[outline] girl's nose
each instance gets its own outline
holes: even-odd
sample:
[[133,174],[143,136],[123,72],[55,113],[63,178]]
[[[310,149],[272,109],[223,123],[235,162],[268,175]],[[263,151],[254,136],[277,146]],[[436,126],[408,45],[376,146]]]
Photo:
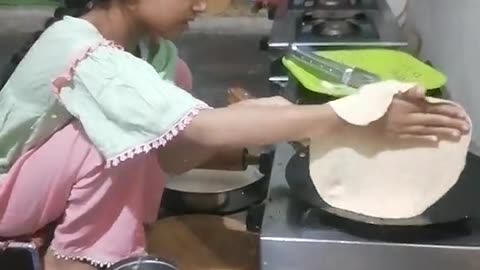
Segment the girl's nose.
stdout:
[[207,0],[198,0],[194,2],[193,10],[194,12],[199,13],[205,12],[205,11],[207,7]]

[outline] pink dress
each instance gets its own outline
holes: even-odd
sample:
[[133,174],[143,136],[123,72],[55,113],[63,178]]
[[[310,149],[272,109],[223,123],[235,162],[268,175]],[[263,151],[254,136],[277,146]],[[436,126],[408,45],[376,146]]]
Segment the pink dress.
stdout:
[[53,135],[45,144],[24,154],[13,166],[0,187],[0,205],[7,207],[0,208],[2,219],[0,230],[3,237],[31,234],[52,222],[59,221],[51,247],[59,257],[73,259],[86,260],[96,266],[102,266],[113,263],[125,257],[144,254],[144,241],[143,223],[152,223],[156,218],[164,183],[163,176],[154,152],[125,161],[122,165],[104,170],[105,161],[88,139],[79,123],[73,122]]
[[[54,238],[50,247],[58,258],[83,261],[94,266],[108,266],[124,258],[145,253],[144,224],[149,224],[156,220],[164,187],[164,175],[156,157],[156,151],[150,151],[122,161],[118,166],[107,167],[105,159],[92,142],[79,120],[73,119],[65,126],[53,134],[46,142],[23,153],[14,163],[6,175],[0,177],[0,237],[14,238],[21,235],[30,235],[53,222],[58,223],[54,233]],[[185,62],[181,61],[177,64],[176,83],[190,91],[192,85],[190,72]]]

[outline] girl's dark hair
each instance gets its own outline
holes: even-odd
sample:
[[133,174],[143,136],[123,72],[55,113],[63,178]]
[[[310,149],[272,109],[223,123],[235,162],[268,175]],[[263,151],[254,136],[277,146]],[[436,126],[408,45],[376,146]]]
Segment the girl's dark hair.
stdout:
[[64,5],[56,9],[52,17],[45,22],[44,29],[39,31],[34,32],[24,45],[12,56],[8,67],[0,67],[1,68],[5,68],[4,72],[0,78],[0,91],[15,69],[25,56],[33,45],[47,28],[56,22],[62,20],[64,16],[68,16],[77,17],[84,15],[89,9],[91,5],[98,3],[104,3],[110,0],[64,0]]

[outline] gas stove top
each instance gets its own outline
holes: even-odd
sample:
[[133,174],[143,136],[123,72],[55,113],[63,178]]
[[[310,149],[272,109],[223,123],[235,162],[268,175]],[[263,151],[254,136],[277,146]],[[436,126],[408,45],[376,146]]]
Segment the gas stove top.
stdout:
[[[340,4],[333,5],[332,2],[349,3],[349,1],[335,0],[312,1],[312,3],[316,3],[311,8],[293,9],[283,6],[278,7],[277,9],[268,44],[270,49],[285,50],[292,44],[299,46],[308,46],[315,47],[319,49],[338,47],[342,48],[349,47],[392,47],[397,48],[406,47],[408,44],[399,26],[393,13],[385,0],[381,0],[359,1],[356,5]],[[368,3],[377,8],[370,8],[363,7],[360,3]],[[322,8],[321,5],[328,5],[329,8]]]
[[285,178],[285,168],[294,151],[289,145],[280,145],[277,149],[271,177],[269,198],[265,206],[261,231],[261,270],[362,270],[425,270],[429,269],[444,270],[460,269],[465,270],[480,270],[480,212],[473,215],[470,219],[448,224],[412,228],[375,226],[346,220],[312,208],[297,200],[291,195]]
[[288,7],[291,9],[322,9],[326,10],[331,9],[347,9],[351,8],[360,9],[376,9],[378,8],[376,0],[288,0]]

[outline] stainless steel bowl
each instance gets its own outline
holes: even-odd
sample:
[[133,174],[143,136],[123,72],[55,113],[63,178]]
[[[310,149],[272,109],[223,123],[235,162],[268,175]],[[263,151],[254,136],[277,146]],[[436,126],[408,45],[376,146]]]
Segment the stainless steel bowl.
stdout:
[[126,259],[118,262],[112,266],[106,270],[178,270],[172,263],[153,257],[148,256],[146,257],[135,257]]

